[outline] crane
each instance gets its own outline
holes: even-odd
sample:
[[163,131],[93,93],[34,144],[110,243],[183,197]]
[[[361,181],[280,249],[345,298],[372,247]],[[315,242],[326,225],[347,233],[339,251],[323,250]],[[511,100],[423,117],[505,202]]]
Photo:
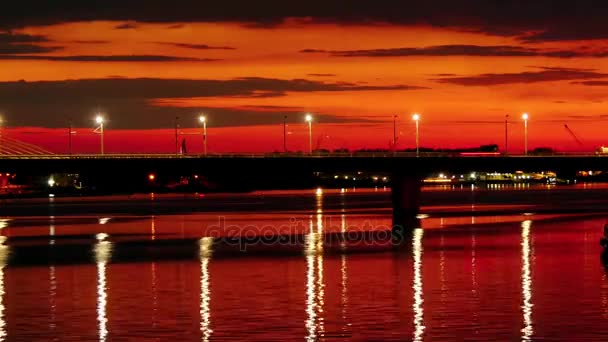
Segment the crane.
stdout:
[[578,139],[578,138],[574,133],[568,126],[567,124],[564,124],[564,127],[577,143],[581,147],[585,145]]

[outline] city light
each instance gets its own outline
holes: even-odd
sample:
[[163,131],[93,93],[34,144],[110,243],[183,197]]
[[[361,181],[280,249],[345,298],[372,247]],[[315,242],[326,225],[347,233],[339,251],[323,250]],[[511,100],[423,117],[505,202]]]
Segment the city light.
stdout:
[[156,178],[155,174],[150,174],[149,173],[148,178],[150,181],[154,181]]
[[412,119],[415,121],[419,121],[420,119],[420,114],[416,113],[415,112],[412,116]]
[[311,114],[307,114],[305,117],[305,121],[308,122],[312,122],[313,118]]
[[99,116],[96,116],[95,120],[97,124],[103,124],[104,120],[104,119],[101,115],[97,115]]
[[205,123],[206,121],[206,117],[204,115],[200,115],[199,118],[199,122],[201,123]]

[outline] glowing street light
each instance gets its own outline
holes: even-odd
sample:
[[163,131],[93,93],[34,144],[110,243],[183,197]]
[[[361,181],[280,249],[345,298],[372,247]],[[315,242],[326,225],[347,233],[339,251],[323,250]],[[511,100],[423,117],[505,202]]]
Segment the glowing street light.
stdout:
[[528,152],[528,121],[529,117],[528,113],[524,113],[522,114],[522,118],[524,121],[524,152],[527,156]]
[[416,156],[419,156],[419,128],[420,114],[416,113],[415,112],[412,116],[412,118],[415,122],[416,126]]
[[200,115],[199,117],[199,121],[203,126],[203,131],[204,149],[204,155],[207,156],[207,124],[206,126],[207,121],[205,116],[204,115]]
[[305,117],[305,121],[308,123],[309,133],[309,152],[311,155],[313,151],[312,142],[312,124],[313,118],[311,114],[307,114]]
[[96,123],[99,125],[98,130],[98,131],[100,134],[100,149],[102,156],[104,153],[104,120],[103,116],[99,115],[97,115],[95,119]]

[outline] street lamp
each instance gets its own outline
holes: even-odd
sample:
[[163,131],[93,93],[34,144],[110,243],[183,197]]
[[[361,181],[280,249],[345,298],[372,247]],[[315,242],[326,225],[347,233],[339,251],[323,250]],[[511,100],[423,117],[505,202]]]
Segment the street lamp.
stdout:
[[207,131],[206,118],[204,115],[200,115],[199,117],[199,121],[203,126],[203,131],[204,149],[204,155],[207,156]]
[[396,121],[398,116],[396,115],[394,115],[393,120],[393,145],[392,143],[393,152],[397,151],[396,150]]
[[312,142],[312,124],[313,118],[311,114],[307,114],[305,117],[305,121],[308,123],[309,133],[309,152],[311,155],[313,151]]
[[528,113],[524,113],[522,114],[522,118],[524,121],[524,152],[527,156],[528,152],[528,121],[529,117]]
[[0,154],[1,156],[3,152],[2,149],[3,137],[2,133],[3,125],[4,122],[2,117],[0,115]]
[[104,120],[103,116],[99,115],[97,115],[95,119],[96,123],[99,125],[100,141],[100,147],[101,153],[103,156],[104,152]]
[[416,126],[416,156],[419,156],[419,128],[420,114],[416,113],[415,112],[412,116],[412,118],[415,122]]
[[504,140],[505,138],[504,153],[505,155],[508,154],[508,124],[509,114],[506,114],[505,117],[505,128],[504,126],[505,131],[505,135]]

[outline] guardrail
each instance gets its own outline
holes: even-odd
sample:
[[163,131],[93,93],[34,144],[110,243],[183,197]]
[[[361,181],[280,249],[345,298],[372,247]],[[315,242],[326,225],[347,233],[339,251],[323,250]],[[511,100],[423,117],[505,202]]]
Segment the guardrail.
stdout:
[[285,153],[278,152],[274,153],[210,153],[206,155],[200,154],[156,154],[144,153],[140,154],[132,153],[110,154],[80,154],[64,155],[58,154],[4,155],[0,155],[0,160],[7,159],[173,159],[196,158],[220,159],[231,158],[412,158],[416,157],[423,158],[451,157],[466,158],[493,157],[524,158],[553,157],[608,157],[608,154],[596,153],[586,153],[570,152],[535,154],[513,154],[462,152],[422,152],[417,155],[415,152],[354,152],[350,153],[346,152],[315,152],[311,154],[305,153]]

